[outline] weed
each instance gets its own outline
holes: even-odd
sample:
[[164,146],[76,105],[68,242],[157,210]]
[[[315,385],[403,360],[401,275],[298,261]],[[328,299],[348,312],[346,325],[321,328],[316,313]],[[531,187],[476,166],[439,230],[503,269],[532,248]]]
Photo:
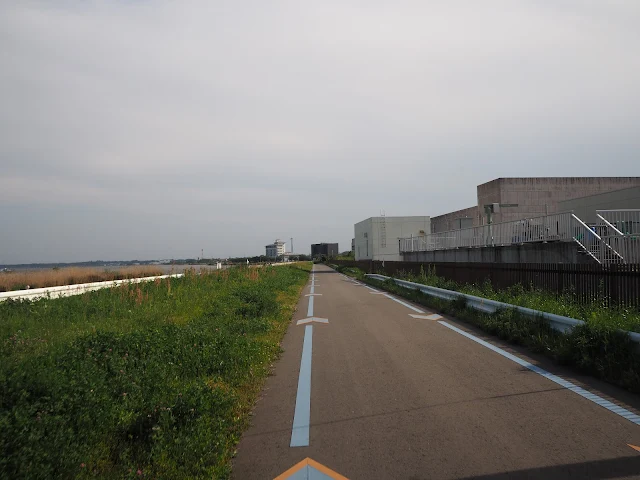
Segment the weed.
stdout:
[[270,365],[281,350],[279,345],[308,274],[309,266],[252,269],[238,268],[218,272],[188,273],[182,277],[95,291],[82,295],[51,300],[3,302],[0,306],[0,478],[140,478],[227,478],[230,473],[230,460]]

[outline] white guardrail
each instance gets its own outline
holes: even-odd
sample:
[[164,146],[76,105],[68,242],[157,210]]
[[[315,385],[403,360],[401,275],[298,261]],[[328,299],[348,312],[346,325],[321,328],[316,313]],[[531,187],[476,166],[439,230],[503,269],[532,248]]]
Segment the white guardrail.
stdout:
[[[418,290],[428,295],[442,299],[451,301],[461,297],[465,299],[469,307],[488,313],[493,313],[500,309],[514,309],[519,312],[532,318],[539,317],[543,318],[548,321],[552,328],[563,333],[578,325],[583,325],[585,321],[519,306],[509,304],[462,293],[402,280],[376,274],[367,274],[366,276],[375,280],[384,281],[391,279],[398,285],[411,290]],[[640,333],[621,330],[621,332],[628,334],[632,341],[640,344]]]
[[0,302],[10,299],[15,299],[36,300],[42,298],[56,298],[77,295],[96,290],[118,286],[125,283],[129,283],[133,284],[148,281],[152,281],[157,279],[176,278],[182,277],[184,274],[173,274],[171,275],[166,275],[107,281],[61,286],[49,287],[25,290],[21,290],[5,292],[0,292]]

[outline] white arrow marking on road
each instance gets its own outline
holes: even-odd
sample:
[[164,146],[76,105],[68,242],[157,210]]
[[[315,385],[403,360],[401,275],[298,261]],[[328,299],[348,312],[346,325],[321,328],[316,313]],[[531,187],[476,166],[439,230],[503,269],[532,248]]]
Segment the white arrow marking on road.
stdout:
[[324,318],[316,317],[308,317],[310,318],[302,319],[297,321],[297,325],[301,325],[314,322],[322,323],[327,324],[329,323],[328,319]]

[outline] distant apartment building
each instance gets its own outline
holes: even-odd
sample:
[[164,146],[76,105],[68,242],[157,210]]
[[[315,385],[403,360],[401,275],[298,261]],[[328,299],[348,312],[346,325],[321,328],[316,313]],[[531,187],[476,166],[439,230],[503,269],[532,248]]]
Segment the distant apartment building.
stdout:
[[640,186],[640,177],[532,177],[528,178],[499,178],[477,186],[476,205],[468,208],[451,212],[431,218],[431,234],[481,225],[487,223],[485,205],[507,205],[491,215],[493,223],[531,218],[564,211],[572,205],[569,200],[611,192]]
[[271,244],[265,246],[266,250],[266,256],[269,258],[276,258],[284,255],[286,248],[285,249],[286,244],[279,239],[277,239]]
[[324,256],[328,258],[337,256],[339,252],[338,243],[321,243],[317,244],[311,244],[311,254],[312,258]]
[[397,261],[401,260],[399,248],[399,238],[414,236],[424,236],[430,232],[430,216],[416,216],[398,217],[382,216],[369,218],[354,225],[355,260],[378,260]]

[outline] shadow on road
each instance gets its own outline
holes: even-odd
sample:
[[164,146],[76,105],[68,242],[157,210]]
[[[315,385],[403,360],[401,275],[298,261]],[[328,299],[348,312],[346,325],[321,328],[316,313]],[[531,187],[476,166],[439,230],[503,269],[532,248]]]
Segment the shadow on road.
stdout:
[[612,459],[545,467],[534,468],[493,474],[459,478],[458,480],[498,480],[565,479],[569,478],[576,479],[611,479],[627,477],[628,478],[640,478],[640,454],[636,455]]

